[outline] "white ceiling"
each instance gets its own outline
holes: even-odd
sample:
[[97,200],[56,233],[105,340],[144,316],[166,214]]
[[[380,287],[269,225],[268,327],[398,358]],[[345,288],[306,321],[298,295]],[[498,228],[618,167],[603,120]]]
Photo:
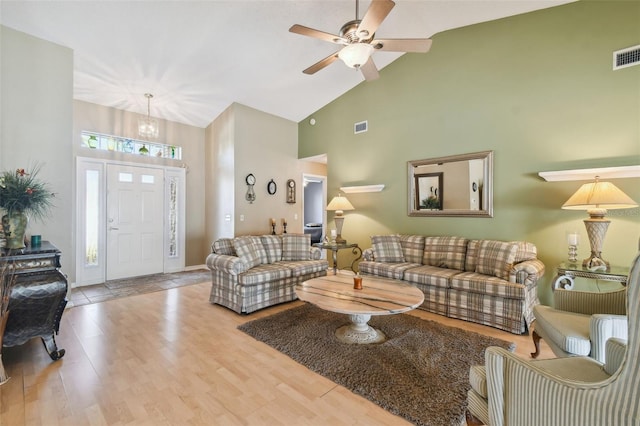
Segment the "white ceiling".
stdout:
[[[0,21],[3,25],[70,48],[74,50],[74,99],[145,114],[147,106],[144,92],[155,94],[150,106],[152,116],[205,128],[232,103],[237,102],[297,122],[330,102],[363,81],[362,75],[339,61],[311,76],[303,74],[302,70],[337,50],[337,45],[287,32],[294,23],[336,34],[344,23],[355,18],[355,0],[324,0],[92,1],[25,1],[1,0],[0,5]],[[446,30],[566,3],[572,0],[395,0],[396,5],[376,32],[377,38],[427,38]],[[401,54],[376,51],[372,58],[380,69],[398,58]],[[367,9],[369,0],[360,2],[360,19]]]

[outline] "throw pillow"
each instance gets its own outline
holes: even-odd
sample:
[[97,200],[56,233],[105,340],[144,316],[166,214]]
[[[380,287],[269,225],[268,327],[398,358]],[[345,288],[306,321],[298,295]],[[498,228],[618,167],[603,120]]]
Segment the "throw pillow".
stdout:
[[234,249],[233,242],[233,238],[220,238],[213,243],[212,249],[214,253],[222,255],[236,256]]
[[460,270],[464,270],[465,259],[467,247],[467,241],[464,237],[448,236],[439,236],[437,237],[429,237],[425,238],[425,243],[423,260],[423,264],[433,266],[444,268]]
[[476,272],[501,278],[507,280],[509,279],[509,272],[513,266],[516,256],[518,248],[517,244],[510,242],[506,242],[491,240],[482,240],[479,245],[477,256]]
[[282,261],[291,261],[310,260],[311,236],[308,234],[284,234],[282,237],[283,241],[282,246]]
[[467,251],[464,271],[469,272],[475,272],[477,264],[477,256],[481,240],[469,240],[467,247]]
[[237,254],[249,268],[252,268],[266,262],[267,256],[266,252],[263,247],[259,237],[251,236],[245,236],[243,237],[238,237],[234,239],[234,248]]
[[376,236],[371,236],[372,246],[374,252],[375,260],[380,262],[395,263],[400,263],[405,261],[399,235],[380,235]]
[[404,261],[410,263],[421,264],[424,252],[425,237],[421,235],[403,235],[399,237],[403,252]]
[[282,237],[278,235],[264,235],[260,237],[263,246],[266,252],[267,258],[267,263],[271,264],[281,260],[282,258]]

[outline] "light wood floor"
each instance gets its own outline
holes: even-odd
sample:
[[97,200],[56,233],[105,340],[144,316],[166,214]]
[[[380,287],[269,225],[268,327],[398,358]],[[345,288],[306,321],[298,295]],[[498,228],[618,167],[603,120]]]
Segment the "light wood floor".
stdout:
[[[299,305],[299,301],[270,308],[245,316],[208,302],[210,282],[70,308],[63,316],[57,343],[67,351],[62,360],[52,363],[38,338],[22,346],[3,349],[4,365],[12,380],[0,387],[0,424],[12,426],[27,425],[331,425],[403,425],[407,422],[309,370],[284,355],[237,330],[239,324]],[[450,319],[421,311],[411,311],[416,316],[515,342],[518,354],[526,358],[532,349],[531,336],[519,336],[475,324]],[[551,351],[545,345],[541,358],[553,357]]]

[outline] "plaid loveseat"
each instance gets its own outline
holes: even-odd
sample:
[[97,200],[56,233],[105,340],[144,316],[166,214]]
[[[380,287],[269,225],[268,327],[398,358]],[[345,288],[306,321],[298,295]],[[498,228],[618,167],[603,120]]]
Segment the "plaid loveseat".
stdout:
[[321,250],[311,246],[310,236],[303,234],[286,234],[280,235],[246,236],[233,238],[222,238],[212,243],[212,252],[205,261],[212,274],[212,287],[209,302],[227,307],[239,313],[249,313],[273,305],[297,299],[295,285],[311,278],[327,275],[328,261],[320,259]]
[[477,240],[454,236],[389,235],[385,236],[372,236],[372,247],[364,251],[363,260],[359,265],[360,274],[374,275],[407,281],[415,285],[423,291],[425,299],[420,308],[438,314],[491,326],[517,334],[526,333],[534,319],[533,307],[539,303],[537,295],[537,283],[544,273],[544,264],[538,259],[535,244],[520,241],[510,242],[491,240]]

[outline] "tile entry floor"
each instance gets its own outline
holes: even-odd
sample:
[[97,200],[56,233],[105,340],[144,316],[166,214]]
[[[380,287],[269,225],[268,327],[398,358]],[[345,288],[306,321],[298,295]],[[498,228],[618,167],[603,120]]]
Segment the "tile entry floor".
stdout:
[[165,274],[156,274],[138,277],[107,281],[105,283],[87,286],[76,287],[71,290],[69,301],[71,306],[78,306],[95,303],[122,297],[158,291],[210,281],[211,279],[210,271],[207,269],[199,269],[197,270]]

